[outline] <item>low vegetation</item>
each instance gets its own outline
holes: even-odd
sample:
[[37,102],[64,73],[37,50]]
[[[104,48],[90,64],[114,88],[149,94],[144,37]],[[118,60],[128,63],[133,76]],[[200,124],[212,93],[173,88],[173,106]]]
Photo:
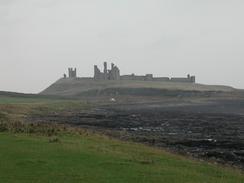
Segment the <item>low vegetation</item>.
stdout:
[[25,120],[29,113],[39,113],[44,114],[48,112],[89,109],[90,105],[79,101],[70,101],[38,99],[38,101],[19,103],[20,99],[15,103],[13,98],[4,103],[0,98],[1,103],[0,111],[0,182],[9,183],[16,182],[20,183],[37,182],[76,182],[97,183],[102,182],[141,183],[145,182],[184,183],[240,183],[244,182],[244,175],[238,170],[222,167],[204,162],[187,159],[181,156],[171,154],[164,151],[143,145],[134,143],[118,141],[94,132],[82,129],[73,128],[62,125],[44,123],[40,124],[26,123]]
[[31,135],[4,133],[0,133],[0,156],[1,160],[0,169],[0,180],[5,183],[10,182],[26,183],[31,182],[83,182],[90,183],[107,182],[128,183],[143,182],[147,183],[152,182],[176,183],[180,182],[195,183],[228,183],[240,183],[244,181],[244,176],[237,171],[221,168],[216,166],[185,159],[179,156],[174,155],[142,145],[131,143],[127,143],[109,139],[95,134],[86,134],[76,135],[64,134],[54,137],[50,137]]

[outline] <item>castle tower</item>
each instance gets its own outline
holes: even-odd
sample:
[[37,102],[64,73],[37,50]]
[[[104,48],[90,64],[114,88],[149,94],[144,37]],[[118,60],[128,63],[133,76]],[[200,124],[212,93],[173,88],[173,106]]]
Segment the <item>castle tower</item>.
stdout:
[[70,79],[71,77],[71,68],[68,68],[68,75]]
[[108,75],[107,62],[104,62],[104,79],[107,80],[108,79]]
[[192,83],[196,83],[196,77],[195,76],[191,76],[191,81]]
[[77,69],[75,68],[73,72],[73,77],[76,78],[77,76]]
[[94,65],[94,79],[96,80],[101,79],[100,76],[101,78],[101,73],[97,65]]
[[69,78],[76,78],[77,76],[77,72],[76,68],[72,69],[74,68],[68,68],[68,74]]

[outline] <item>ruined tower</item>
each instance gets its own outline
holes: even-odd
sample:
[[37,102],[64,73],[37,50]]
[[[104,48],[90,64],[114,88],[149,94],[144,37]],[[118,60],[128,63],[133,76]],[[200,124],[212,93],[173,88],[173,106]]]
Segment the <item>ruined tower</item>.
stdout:
[[120,80],[120,72],[119,68],[112,63],[111,65],[111,69],[109,70],[107,66],[107,62],[104,62],[104,70],[102,73],[97,66],[96,64],[94,67],[94,79],[97,80]]
[[120,80],[120,72],[119,68],[112,63],[111,64],[111,70],[109,70],[109,80]]
[[76,78],[77,76],[76,68],[68,68],[69,79],[70,78]]
[[103,79],[103,78],[102,74],[97,65],[94,65],[94,79],[96,80]]
[[108,75],[107,62],[104,62],[104,79],[107,80],[108,80]]

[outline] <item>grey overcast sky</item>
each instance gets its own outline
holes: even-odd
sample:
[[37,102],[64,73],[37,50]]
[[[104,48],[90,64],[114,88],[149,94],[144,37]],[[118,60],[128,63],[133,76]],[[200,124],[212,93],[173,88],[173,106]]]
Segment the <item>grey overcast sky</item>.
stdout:
[[141,74],[152,73],[156,76],[184,76],[189,73],[195,75],[198,83],[228,85],[244,89],[244,0],[239,0],[0,0],[0,90],[34,93],[39,92],[61,77],[69,66],[77,67],[79,76],[92,76],[94,63],[101,67],[103,61],[113,62],[120,67],[122,74],[132,73]]

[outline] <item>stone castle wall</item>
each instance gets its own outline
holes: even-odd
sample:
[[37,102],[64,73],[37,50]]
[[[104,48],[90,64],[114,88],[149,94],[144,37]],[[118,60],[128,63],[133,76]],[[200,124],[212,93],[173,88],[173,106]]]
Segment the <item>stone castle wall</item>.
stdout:
[[170,78],[168,77],[156,77],[152,79],[154,80],[152,81],[163,81],[161,82],[166,81],[170,81]]

